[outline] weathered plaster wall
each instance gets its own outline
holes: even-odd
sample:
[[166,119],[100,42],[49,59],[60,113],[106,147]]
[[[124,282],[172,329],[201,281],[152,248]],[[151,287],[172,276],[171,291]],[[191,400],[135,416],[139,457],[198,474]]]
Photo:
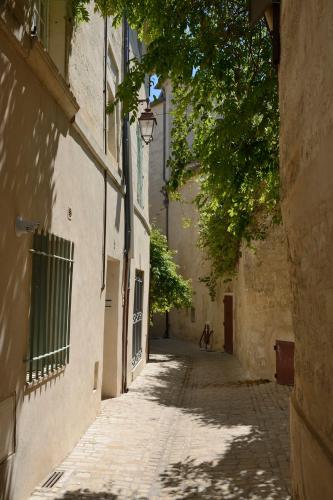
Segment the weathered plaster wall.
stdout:
[[235,299],[235,318],[234,351],[244,367],[254,376],[261,378],[273,380],[276,370],[274,346],[277,340],[286,340],[293,341],[294,337],[293,332],[290,302],[291,295],[286,242],[282,226],[275,226],[271,231],[266,240],[256,242],[254,246],[255,250],[250,250],[244,246],[242,250],[242,256],[239,262],[237,275],[233,288]]
[[[104,104],[103,88],[104,68],[104,20],[98,15],[94,13],[93,1],[88,6],[90,17],[89,23],[81,23],[74,29],[70,47],[70,55],[68,68],[69,78],[71,88],[79,103],[87,125],[91,133],[98,144],[103,148],[103,126]],[[110,19],[108,22],[108,44],[114,58],[115,63],[121,78],[122,66],[122,28],[112,29]],[[107,74],[107,79],[111,76]]]
[[[33,487],[65,456],[97,413],[100,399],[100,374],[97,391],[93,391],[94,364],[98,361],[101,374],[104,309],[104,296],[101,291],[103,203],[103,175],[87,152],[79,137],[70,128],[60,109],[2,37],[1,72],[4,78],[1,95],[1,116],[7,116],[2,124],[1,183],[2,242],[1,247],[1,260],[7,264],[0,274],[0,288],[5,291],[1,301],[1,369],[0,400],[15,391],[17,399],[17,439],[16,454],[8,460],[14,464],[12,479],[12,494],[7,498],[25,499]],[[29,333],[29,314],[31,271],[31,235],[15,236],[14,222],[17,215],[42,222],[40,226],[75,242],[75,259],[73,281],[70,362],[64,373],[31,392],[24,392],[26,346]],[[111,255],[122,260],[123,226],[121,221],[118,232],[114,230],[115,247],[108,249]],[[117,205],[117,195],[112,188],[109,198],[109,220],[113,220]],[[67,220],[68,206],[73,210],[72,221]]]
[[[98,99],[94,110],[94,96],[78,92],[79,103],[82,107],[75,124],[70,123],[61,106],[55,102],[49,88],[42,84],[32,68],[25,61],[13,40],[2,27],[0,19],[0,184],[0,257],[3,264],[0,273],[0,402],[12,394],[16,395],[16,414],[0,432],[10,434],[10,428],[16,424],[16,452],[0,465],[0,500],[25,500],[36,484],[44,478],[66,455],[98,412],[101,395],[103,363],[105,292],[100,289],[102,285],[104,197],[104,170],[100,165],[100,157],[109,169],[107,189],[107,228],[106,255],[119,262],[120,270],[118,301],[122,305],[124,226],[124,209],[123,190],[117,168],[101,150],[102,138],[99,133],[103,115]],[[25,385],[25,362],[29,332],[29,319],[31,276],[31,233],[17,238],[14,229],[15,218],[19,215],[40,222],[41,227],[74,242],[75,248],[72,300],[70,361],[62,373],[28,391]],[[131,326],[135,267],[145,272],[145,311],[148,303],[149,268],[148,186],[146,182],[145,187],[146,210],[137,208],[133,218],[135,246],[133,251],[131,292],[129,315]],[[72,89],[91,85],[102,96],[103,84],[100,69],[103,63],[103,26],[93,21],[90,29],[95,33],[97,24],[99,33],[96,43],[100,49],[97,61],[94,43],[84,48],[85,56],[78,59],[78,67],[83,60],[93,60],[96,71],[87,70],[86,77],[76,72],[76,86],[72,79]],[[119,372],[121,368],[122,306],[115,327],[117,342],[117,372],[116,391],[119,391]],[[140,367],[132,374],[130,348],[128,354],[128,382],[132,380],[144,365],[145,351]],[[132,169],[136,168],[136,142],[133,138]],[[88,136],[82,136],[83,129],[96,138],[91,150]],[[147,329],[147,313],[143,319],[143,348]],[[144,154],[144,174],[148,178],[147,150]],[[98,366],[97,387],[93,388],[96,362]],[[72,208],[72,220],[67,219],[68,207]],[[75,63],[73,59],[71,77],[75,78]],[[136,131],[131,130],[131,135],[136,138]],[[88,114],[92,121],[85,121]]]
[[333,144],[333,4],[330,0],[297,0],[282,3],[281,33],[282,49],[279,75],[280,89],[281,132],[280,136],[283,214],[288,241],[292,284],[296,358],[295,362],[296,380],[291,409],[293,481],[294,499],[332,499],[333,485],[333,433],[332,420],[333,408],[332,385],[333,357],[332,324],[333,298],[333,247],[333,177],[332,172]]

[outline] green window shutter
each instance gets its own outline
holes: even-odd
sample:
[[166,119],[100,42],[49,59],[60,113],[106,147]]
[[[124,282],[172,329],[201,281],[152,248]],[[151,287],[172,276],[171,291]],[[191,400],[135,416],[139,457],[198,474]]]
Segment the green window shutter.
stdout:
[[143,185],[144,178],[143,173],[143,147],[141,135],[139,125],[137,125],[137,131],[136,129],[137,137],[137,201],[139,205],[143,208],[144,208]]

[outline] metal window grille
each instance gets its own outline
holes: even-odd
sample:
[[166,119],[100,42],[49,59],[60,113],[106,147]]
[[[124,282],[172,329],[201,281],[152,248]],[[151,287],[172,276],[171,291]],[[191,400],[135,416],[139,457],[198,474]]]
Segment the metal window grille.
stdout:
[[144,207],[143,190],[143,183],[144,179],[143,172],[143,148],[142,139],[139,126],[137,124],[137,201],[139,205],[143,208]]
[[144,279],[142,271],[136,271],[135,278],[134,302],[133,321],[132,353],[132,366],[135,367],[140,360],[142,356],[142,330],[143,308],[143,301]]
[[33,382],[67,364],[69,360],[70,336],[70,325],[74,244],[51,233],[34,233],[32,256],[31,313],[30,335],[27,365],[27,382]]

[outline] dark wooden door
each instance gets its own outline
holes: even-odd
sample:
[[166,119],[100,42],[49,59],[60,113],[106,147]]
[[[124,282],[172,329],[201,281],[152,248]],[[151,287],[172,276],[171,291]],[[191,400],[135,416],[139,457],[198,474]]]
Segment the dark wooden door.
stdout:
[[285,385],[294,385],[294,342],[286,341],[281,341],[277,340],[275,345],[276,355],[276,379],[278,384]]
[[230,354],[233,354],[233,295],[225,295],[224,298],[224,351]]

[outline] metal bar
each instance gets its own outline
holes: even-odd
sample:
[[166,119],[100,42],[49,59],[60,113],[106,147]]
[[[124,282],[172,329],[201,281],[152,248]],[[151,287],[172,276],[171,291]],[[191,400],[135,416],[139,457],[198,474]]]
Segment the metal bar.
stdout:
[[[56,283],[56,259],[52,258],[51,273],[51,279],[50,302],[51,306],[50,315],[50,319],[49,326],[50,324],[51,347],[51,351],[52,353],[51,358],[51,362],[52,370],[55,370],[56,366],[56,358],[53,353],[56,348],[55,317],[55,305]],[[54,254],[56,246],[56,236],[52,234],[51,243],[51,253]]]
[[48,271],[49,275],[48,286],[48,303],[47,326],[47,333],[49,341],[48,340],[49,345],[48,370],[49,372],[54,368],[52,363],[53,359],[52,352],[54,347],[53,344],[53,331],[52,327],[53,313],[53,287],[54,265],[54,259],[52,258],[53,250],[53,243],[54,239],[52,234],[49,234],[49,246],[48,244],[49,249],[48,251],[49,255],[48,260],[49,258],[49,264]]
[[[57,295],[58,299],[57,330],[57,367],[61,366],[61,359],[62,337],[62,332],[61,328],[62,324],[62,295],[63,279],[62,274],[63,260],[59,259],[57,263],[58,265],[58,280]],[[58,254],[61,255],[62,251],[62,238],[58,237]]]
[[[37,265],[37,271],[36,294],[36,307],[37,311],[36,320],[37,318],[36,327],[36,341],[35,345],[36,349],[35,351],[38,356],[42,354],[41,337],[41,303],[42,281],[42,258],[39,254],[36,261]],[[36,242],[38,250],[42,250],[42,234],[37,234]],[[38,360],[35,366],[35,378],[37,379],[39,378],[39,374],[41,370],[41,366]]]
[[[54,329],[55,351],[55,368],[58,369],[59,358],[58,354],[59,344],[59,285],[60,281],[59,270],[60,272],[59,266],[60,260],[56,259],[55,262],[55,285],[54,308]],[[59,237],[55,236],[55,250],[58,255],[59,253]]]
[[[68,316],[69,282],[69,270],[70,262],[66,261],[68,262],[65,262],[65,272],[64,295],[64,310],[63,333],[63,345],[67,345],[67,339],[68,331],[67,333],[68,320]],[[65,241],[65,256],[66,258],[70,256],[70,243],[69,241]],[[67,357],[66,353],[64,353],[63,359],[63,363],[65,366]]]
[[[45,349],[46,354],[50,352],[51,348],[51,342],[49,325],[50,307],[50,287],[51,281],[50,283],[51,277],[51,259],[49,255],[51,250],[51,236],[48,232],[46,237],[47,241],[47,250],[48,256],[46,257],[47,261],[47,265],[46,288],[46,295],[45,299],[46,305],[46,314],[45,329],[46,347],[46,351]],[[49,373],[50,369],[50,356],[47,356],[45,368],[46,368],[46,373]]]
[[[41,290],[40,313],[40,354],[44,355],[47,351],[46,323],[47,305],[47,258],[45,255],[41,255]],[[42,232],[41,235],[41,245],[42,251],[47,251],[48,238],[46,233]],[[41,373],[40,374],[42,378],[45,373],[45,359],[41,363],[40,369]]]
[[[57,259],[62,260],[73,262],[74,262],[73,260],[69,259],[66,258],[58,255],[51,252],[50,254],[46,252],[42,251],[37,251],[33,249],[30,249],[29,252],[33,254],[36,254],[44,256],[49,256],[49,257]],[[55,238],[59,238],[57,237],[55,236]]]
[[[63,344],[65,345],[67,344],[68,328],[68,305],[69,295],[68,297],[69,291],[69,272],[70,272],[69,268],[71,264],[68,261],[64,263],[65,268],[64,297],[64,307],[63,330]],[[66,258],[70,258],[70,242],[65,240],[64,254]],[[66,364],[66,359],[67,357],[65,352],[63,358],[63,364]]]
[[[65,267],[66,263],[63,258],[59,261],[60,271],[60,286],[59,293],[60,297],[59,312],[59,338],[60,348],[62,348],[65,343],[64,332],[64,301],[65,297],[64,292],[66,284],[65,283]],[[65,249],[65,241],[62,237],[60,240],[60,253],[62,257],[64,257]],[[59,362],[60,360],[60,365],[63,365],[63,353],[64,352],[60,351]]]
[[[71,260],[70,264],[69,283],[68,288],[69,286],[69,294],[68,315],[68,322],[67,339],[67,343],[69,346],[70,342],[70,334],[71,316],[71,312],[72,292],[73,275],[74,249],[74,243],[70,243],[70,256]],[[69,361],[69,348],[67,351],[67,364]]]
[[[32,277],[31,296],[31,300],[32,308],[31,306],[30,328],[29,351],[29,355],[30,361],[29,359],[28,374],[28,381],[31,382],[33,374],[33,362],[34,348],[35,338],[36,316],[36,289],[37,269],[36,256],[32,260]],[[36,232],[33,237],[33,246],[36,247],[37,243],[36,244],[37,237]]]
[[62,347],[54,351],[46,353],[42,355],[27,359],[26,361],[34,361],[41,360],[59,352],[65,351],[69,349],[70,347],[69,343],[68,345]]

